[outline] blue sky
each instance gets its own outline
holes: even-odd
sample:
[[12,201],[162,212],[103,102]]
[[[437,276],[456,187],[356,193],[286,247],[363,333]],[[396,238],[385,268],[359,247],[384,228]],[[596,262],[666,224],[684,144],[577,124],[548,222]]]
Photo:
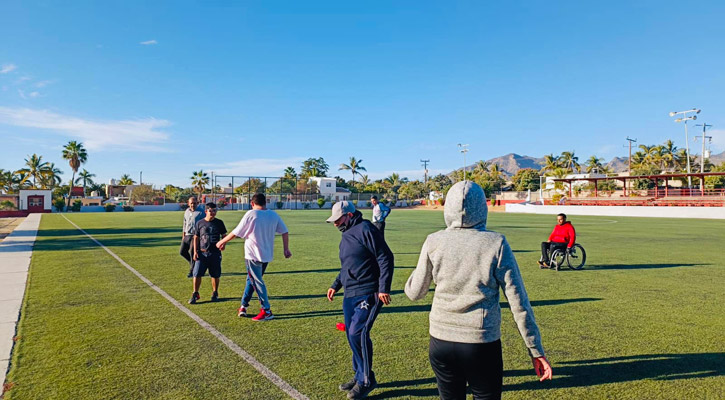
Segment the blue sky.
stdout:
[[537,157],[572,149],[583,160],[593,154],[608,159],[626,154],[626,136],[639,138],[640,143],[656,144],[671,138],[683,148],[685,131],[667,113],[695,107],[703,109],[698,121],[713,124],[713,152],[725,151],[725,23],[725,3],[719,2],[502,2],[430,2],[426,1],[368,2],[298,1],[252,2],[208,0],[189,2],[5,1],[0,7],[0,169],[19,169],[29,154],[37,153],[61,166],[68,180],[71,171],[60,155],[62,146],[70,140],[81,140],[89,150],[88,168],[102,183],[128,172],[136,180],[142,170],[145,183],[187,185],[194,169],[222,174],[279,176],[284,168],[310,157],[324,157],[334,173],[349,179],[349,173],[336,168],[352,156],[362,159],[371,179],[397,172],[412,179],[423,177],[419,159],[430,159],[430,172],[447,172],[463,164],[456,143],[469,143],[468,163],[513,152]]

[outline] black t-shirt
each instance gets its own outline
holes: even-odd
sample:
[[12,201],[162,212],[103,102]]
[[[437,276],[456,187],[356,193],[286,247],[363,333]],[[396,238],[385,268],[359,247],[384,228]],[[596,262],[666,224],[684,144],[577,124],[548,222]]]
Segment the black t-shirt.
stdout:
[[203,251],[220,252],[216,245],[227,232],[225,225],[222,220],[216,218],[208,222],[206,219],[199,220],[196,224],[196,235],[199,236],[199,251]]

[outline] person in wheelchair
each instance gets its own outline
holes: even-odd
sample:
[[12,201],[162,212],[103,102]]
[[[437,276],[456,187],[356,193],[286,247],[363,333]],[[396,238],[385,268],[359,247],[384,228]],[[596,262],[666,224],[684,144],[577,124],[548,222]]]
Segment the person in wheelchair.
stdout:
[[554,228],[547,241],[541,243],[541,258],[538,262],[541,269],[550,268],[550,260],[552,252],[556,249],[559,249],[569,251],[574,246],[576,239],[576,233],[572,224],[568,222],[565,214],[562,213],[557,215],[557,224]]

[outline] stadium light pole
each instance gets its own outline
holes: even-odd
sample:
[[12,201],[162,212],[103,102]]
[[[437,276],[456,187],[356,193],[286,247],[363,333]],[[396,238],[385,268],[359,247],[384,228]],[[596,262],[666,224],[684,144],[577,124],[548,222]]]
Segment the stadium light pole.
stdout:
[[684,122],[685,127],[686,141],[686,169],[688,176],[688,188],[691,188],[692,184],[690,173],[691,173],[690,166],[689,143],[689,139],[687,125],[687,121],[692,120],[696,120],[698,116],[694,115],[688,116],[687,113],[692,113],[699,114],[702,110],[694,108],[690,110],[681,111],[677,112],[670,112],[669,115],[671,117],[678,115],[682,115],[682,117],[675,119],[675,122]]
[[469,144],[464,144],[458,143],[458,147],[459,147],[461,153],[463,153],[464,162],[463,167],[463,179],[465,182],[467,176],[466,161],[466,154],[469,150],[468,149]]
[[[706,139],[711,139],[713,136],[706,136],[706,129],[712,127],[712,125],[705,123],[701,124],[697,124],[696,126],[702,126],[703,130],[702,137],[702,148],[701,159],[700,172],[704,174],[705,154],[705,143]],[[701,179],[701,191],[704,192],[704,179]]]

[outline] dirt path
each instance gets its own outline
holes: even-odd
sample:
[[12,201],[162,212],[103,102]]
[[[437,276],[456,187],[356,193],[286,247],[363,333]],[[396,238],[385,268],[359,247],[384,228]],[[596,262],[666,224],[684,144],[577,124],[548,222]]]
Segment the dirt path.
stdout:
[[26,218],[0,218],[0,242],[13,231],[17,225],[18,225]]

